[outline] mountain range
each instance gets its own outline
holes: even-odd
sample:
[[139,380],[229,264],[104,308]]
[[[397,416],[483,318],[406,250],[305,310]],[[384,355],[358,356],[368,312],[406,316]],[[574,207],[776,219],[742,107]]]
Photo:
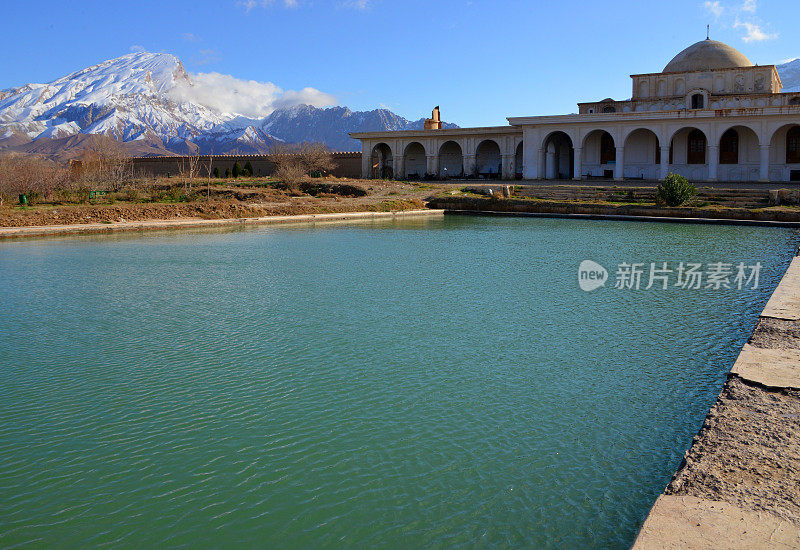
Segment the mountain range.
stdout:
[[[360,150],[360,143],[348,136],[348,132],[422,129],[424,118],[410,121],[386,109],[354,111],[342,106],[323,108],[301,103],[277,108],[262,116],[247,115],[203,102],[198,90],[203,84],[185,70],[180,60],[173,55],[161,53],[135,52],[76,72],[45,84],[28,84],[18,88],[0,90],[0,149],[41,154],[60,159],[78,156],[98,134],[122,141],[127,154],[142,156],[197,153],[240,154],[268,152],[278,142],[320,141],[337,151]],[[777,66],[786,91],[800,91],[800,58]],[[206,97],[215,96],[217,89],[205,89]],[[458,128],[453,124],[445,123],[445,127]]]
[[[265,116],[248,116],[208,106],[192,98],[197,84],[174,55],[160,53],[135,52],[79,71],[45,84],[32,84],[0,91],[0,148],[64,158],[77,155],[89,141],[85,136],[100,134],[120,140],[129,154],[140,155],[231,153],[243,154],[268,152],[277,142],[321,141],[336,151],[360,150],[360,143],[348,137],[348,132],[363,131],[421,129],[425,119],[410,121],[386,109],[354,112],[345,107],[320,108],[304,104],[280,107]],[[205,89],[206,94],[216,91]]]

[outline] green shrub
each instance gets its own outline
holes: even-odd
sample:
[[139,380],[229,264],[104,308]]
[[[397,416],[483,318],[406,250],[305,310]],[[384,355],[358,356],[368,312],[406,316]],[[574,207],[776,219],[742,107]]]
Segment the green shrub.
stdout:
[[238,178],[242,173],[242,169],[238,161],[236,161],[233,166],[232,171],[232,175],[234,179]]
[[215,167],[213,170],[213,176],[216,178],[220,178],[221,176],[220,172],[219,167]]
[[672,207],[681,205],[697,194],[697,188],[684,177],[674,173],[669,173],[663,182],[659,184],[656,194],[656,204],[665,205]]
[[249,177],[253,175],[253,168],[249,160],[248,160],[245,165],[243,170],[243,174],[247,177]]

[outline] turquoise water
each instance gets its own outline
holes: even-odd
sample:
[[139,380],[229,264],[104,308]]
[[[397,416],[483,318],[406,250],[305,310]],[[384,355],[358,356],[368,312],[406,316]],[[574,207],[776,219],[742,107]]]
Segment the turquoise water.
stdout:
[[[783,229],[534,219],[448,217],[443,220],[43,240],[0,244],[0,546],[221,546],[382,548],[449,547],[626,547],[681,460],[765,302],[787,266],[799,234]],[[616,290],[611,287],[618,262],[682,261],[763,263],[758,290]],[[577,265],[586,258],[608,267],[612,281],[589,294],[577,288]]]

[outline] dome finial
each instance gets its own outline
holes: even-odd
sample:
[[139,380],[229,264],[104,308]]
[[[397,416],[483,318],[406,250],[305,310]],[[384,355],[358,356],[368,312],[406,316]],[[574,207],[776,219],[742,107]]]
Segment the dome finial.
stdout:
[[706,40],[710,40],[710,26],[711,25],[707,24],[707,36]]

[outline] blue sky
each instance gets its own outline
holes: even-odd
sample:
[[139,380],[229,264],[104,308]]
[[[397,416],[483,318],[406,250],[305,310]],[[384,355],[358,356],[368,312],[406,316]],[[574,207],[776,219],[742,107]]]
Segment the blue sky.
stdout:
[[630,74],[660,71],[676,52],[705,37],[705,24],[711,24],[711,37],[734,46],[758,64],[777,63],[800,56],[800,38],[795,30],[800,17],[800,2],[744,0],[682,1],[531,1],[255,0],[99,2],[30,1],[6,3],[3,10],[5,32],[0,35],[0,88],[52,80],[76,70],[138,49],[176,54],[190,73],[216,73],[273,84],[289,91],[312,87],[334,97],[337,103],[359,111],[384,106],[412,120],[428,115],[433,105],[441,105],[444,119],[465,126],[506,124],[505,117],[575,112],[577,101],[630,98]]

